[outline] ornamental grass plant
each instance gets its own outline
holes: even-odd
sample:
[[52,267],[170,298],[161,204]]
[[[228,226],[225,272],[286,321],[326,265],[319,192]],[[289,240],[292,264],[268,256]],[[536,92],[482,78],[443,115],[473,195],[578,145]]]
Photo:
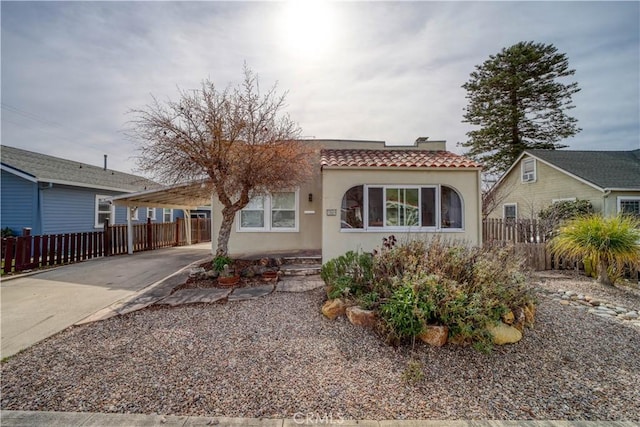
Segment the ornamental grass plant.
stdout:
[[567,222],[559,229],[559,233],[550,241],[549,245],[553,254],[575,261],[585,261],[596,268],[598,283],[605,285],[612,286],[620,275],[626,264],[635,264],[640,263],[640,220],[630,215],[619,215],[612,217],[604,217],[598,214],[593,214],[572,219]]

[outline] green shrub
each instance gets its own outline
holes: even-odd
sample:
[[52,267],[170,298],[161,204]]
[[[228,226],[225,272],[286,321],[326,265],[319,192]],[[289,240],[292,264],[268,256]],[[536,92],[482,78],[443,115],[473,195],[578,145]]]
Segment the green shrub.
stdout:
[[333,299],[338,298],[347,297],[347,298],[351,296],[354,289],[354,281],[350,276],[344,275],[339,277],[332,281],[333,285],[329,286],[327,295],[329,299]]
[[510,248],[494,248],[485,250],[447,242],[437,238],[429,241],[414,240],[401,244],[387,244],[371,258],[367,255],[350,252],[325,264],[322,270],[322,277],[328,285],[330,298],[348,297],[363,308],[377,310],[379,317],[378,330],[387,342],[395,345],[405,342],[413,342],[427,324],[448,325],[450,337],[459,342],[472,343],[477,350],[488,351],[492,348],[492,338],[486,329],[486,325],[500,321],[502,316],[509,311],[515,311],[535,301],[531,290],[526,287],[523,260],[514,256]]
[[338,294],[345,297],[358,296],[365,292],[367,288],[371,286],[373,261],[370,254],[350,251],[339,257],[332,259],[323,265],[321,269],[321,277],[329,288],[329,294]]
[[426,323],[422,320],[424,317],[423,308],[430,309],[418,297],[416,290],[409,281],[405,281],[395,289],[389,300],[380,304],[380,315],[385,324],[386,340],[392,344],[398,344],[403,341],[413,338],[420,334]]
[[233,264],[233,260],[230,258],[226,256],[217,256],[212,260],[213,269],[218,272],[222,272],[224,269],[225,265],[229,266],[230,268]]
[[359,306],[366,310],[370,310],[378,307],[379,305],[380,297],[378,293],[374,291],[363,294],[358,297],[356,301]]
[[539,212],[538,215],[545,234],[548,238],[553,236],[563,222],[581,216],[592,215],[594,211],[591,203],[586,200],[577,200],[573,201],[562,201],[554,203]]

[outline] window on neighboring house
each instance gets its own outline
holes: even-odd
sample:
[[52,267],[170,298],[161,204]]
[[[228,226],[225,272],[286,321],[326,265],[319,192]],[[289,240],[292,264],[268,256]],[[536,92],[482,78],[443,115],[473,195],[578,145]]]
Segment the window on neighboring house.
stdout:
[[154,208],[147,208],[147,213],[146,217],[147,219],[156,220],[156,209]]
[[506,221],[512,221],[516,220],[517,216],[517,205],[515,204],[506,204],[504,205],[503,206],[503,219]]
[[130,212],[131,218],[131,220],[137,221],[139,218],[139,210],[138,208],[132,209],[128,207],[127,206],[127,210]]
[[381,229],[461,229],[463,222],[463,213],[462,200],[457,192],[452,188],[445,186],[376,186],[360,185],[350,188],[344,195],[342,200],[341,229],[368,229],[372,230]]
[[172,209],[170,208],[163,208],[163,222],[172,222]]
[[109,224],[114,224],[115,220],[115,206],[110,203],[104,201],[104,199],[110,197],[105,195],[95,195],[95,227],[98,228],[104,227],[106,221],[109,220]]
[[260,195],[253,197],[247,205],[239,212],[238,231],[298,231],[298,192],[278,192],[265,195]]
[[618,206],[617,209],[619,214],[620,213],[634,215],[640,218],[640,197],[626,196],[622,196],[617,198],[617,202]]
[[536,181],[536,166],[535,159],[531,158],[523,159],[521,168],[522,172],[522,182],[532,182]]

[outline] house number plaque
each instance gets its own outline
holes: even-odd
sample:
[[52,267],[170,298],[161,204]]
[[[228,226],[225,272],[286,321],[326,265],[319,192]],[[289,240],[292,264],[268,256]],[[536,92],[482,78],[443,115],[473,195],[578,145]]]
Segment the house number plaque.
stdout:
[[327,209],[326,211],[326,215],[329,216],[336,216],[337,214],[337,209]]

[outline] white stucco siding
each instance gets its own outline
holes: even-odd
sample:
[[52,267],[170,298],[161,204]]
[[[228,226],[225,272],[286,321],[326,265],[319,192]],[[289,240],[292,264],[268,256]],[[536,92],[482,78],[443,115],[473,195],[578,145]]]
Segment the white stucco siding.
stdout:
[[[322,175],[323,194],[322,205],[322,243],[323,263],[350,250],[370,251],[381,246],[383,238],[393,234],[401,241],[405,239],[428,238],[437,235],[475,245],[481,243],[481,229],[479,171],[474,169],[436,169],[324,169]],[[341,230],[341,207],[342,199],[346,191],[355,185],[444,185],[454,188],[462,198],[464,211],[463,216],[463,230],[442,230],[438,232],[425,232],[420,230],[401,232],[387,230],[375,231],[363,231]],[[336,215],[327,215],[328,211],[335,211]]]
[[[319,250],[321,246],[321,191],[321,182],[319,178],[306,185],[301,186],[298,190],[298,204],[297,209],[298,231],[261,231],[257,232],[239,231],[237,225],[237,218],[234,222],[230,236],[228,249],[231,256],[248,255],[273,252],[283,252],[299,250]],[[216,200],[212,209],[214,226],[212,235],[214,248],[217,246],[221,217],[222,205]],[[307,200],[312,193],[312,201]]]

